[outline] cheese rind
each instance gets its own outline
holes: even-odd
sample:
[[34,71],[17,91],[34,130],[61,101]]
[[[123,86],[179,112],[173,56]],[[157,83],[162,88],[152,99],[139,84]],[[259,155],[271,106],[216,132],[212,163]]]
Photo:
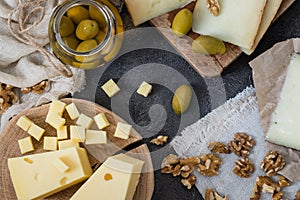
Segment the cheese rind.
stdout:
[[79,118],[77,119],[76,124],[81,126],[87,129],[89,129],[91,126],[93,122],[93,119],[83,114],[80,114]]
[[53,112],[59,114],[61,117],[65,109],[66,105],[65,103],[58,100],[54,100],[50,103],[49,112]]
[[28,133],[32,136],[38,141],[40,140],[43,135],[45,131],[44,129],[33,123],[32,123],[28,130]]
[[44,139],[43,148],[45,150],[57,150],[58,142],[58,141],[57,137],[52,137],[46,136],[42,139]]
[[300,150],[300,139],[299,141],[300,133],[299,117],[300,115],[300,81],[299,77],[300,71],[300,55],[295,53],[291,57],[290,63],[287,69],[286,77],[283,85],[278,103],[271,117],[270,126],[267,132],[266,140],[273,143]]
[[22,138],[24,139],[19,139],[18,142],[19,147],[22,154],[23,154],[33,151],[34,149],[31,138],[29,135],[28,137]]
[[124,154],[119,154],[115,156],[109,157],[83,185],[71,198],[71,200],[93,199],[96,196],[101,196],[102,199],[111,200],[131,200],[133,197],[137,186],[144,162],[142,161]]
[[99,114],[95,116],[94,115],[94,119],[98,128],[101,129],[103,129],[109,126],[110,124],[106,117],[104,113],[101,113]]
[[107,142],[107,135],[106,131],[92,130],[87,130],[86,133],[86,137],[85,144],[106,144]]
[[120,91],[120,89],[116,83],[111,79],[108,81],[101,87],[103,91],[107,94],[107,96],[111,98],[112,97]]
[[[88,158],[86,150],[82,148],[74,148],[65,149],[65,150],[42,153],[27,156],[12,158],[8,158],[8,166],[15,191],[18,199],[42,199],[87,179],[92,174],[92,170]],[[70,167],[65,173],[62,173],[50,164],[58,158],[63,160],[64,163]]]
[[74,120],[78,118],[80,114],[75,104],[73,103],[72,103],[68,105],[67,104],[66,109],[68,114],[71,119]]
[[128,139],[130,135],[132,127],[131,125],[119,122],[118,121],[117,125],[114,135],[114,137],[117,137],[123,139]]
[[18,126],[25,131],[28,131],[29,128],[33,122],[26,116],[24,116],[26,115],[22,116],[17,120],[16,125]]
[[71,138],[70,140],[66,140],[58,141],[58,145],[59,149],[60,150],[73,147],[79,147],[79,142],[72,141]]
[[84,142],[85,140],[85,128],[81,126],[79,126],[71,125],[70,128],[70,137],[72,141],[77,142]]
[[68,135],[67,126],[62,126],[61,128],[57,130],[57,136],[58,140],[61,140],[69,138],[68,137]]
[[151,91],[152,89],[152,85],[144,81],[143,81],[141,85],[139,87],[137,91],[137,93],[145,97],[147,97]]

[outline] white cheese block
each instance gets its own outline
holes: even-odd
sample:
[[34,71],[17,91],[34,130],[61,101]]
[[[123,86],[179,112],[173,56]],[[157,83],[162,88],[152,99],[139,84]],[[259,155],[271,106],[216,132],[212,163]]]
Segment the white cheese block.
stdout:
[[254,44],[255,39],[261,22],[264,10],[267,0],[253,0],[249,1],[245,0],[219,0],[220,8],[220,14],[217,16],[213,16],[209,11],[205,0],[198,0],[195,7],[193,14],[193,24],[192,28],[194,32],[205,35],[209,35],[217,38],[226,42],[228,42],[247,49],[251,49]]
[[68,140],[66,140],[58,141],[58,145],[59,149],[60,150],[73,147],[79,147],[79,142],[76,142],[70,139]]
[[30,152],[34,150],[33,144],[30,136],[26,137],[22,139],[19,139],[18,142],[19,147],[22,154],[24,154]]
[[277,12],[280,7],[282,0],[268,0],[266,5],[264,13],[262,19],[259,29],[258,33],[255,39],[254,44],[251,49],[247,49],[241,48],[243,52],[249,55],[254,51],[258,44],[269,27]]
[[134,25],[136,26],[151,19],[171,11],[184,6],[193,1],[194,0],[125,0],[127,7],[132,19]]
[[21,116],[16,123],[17,127],[18,126],[25,131],[28,131],[29,128],[33,122],[26,116],[24,115],[25,116]]
[[110,80],[106,82],[102,87],[101,85],[102,90],[107,94],[107,96],[111,98],[112,97],[120,91],[120,89],[116,83],[111,79]]
[[145,97],[147,97],[151,91],[152,89],[152,85],[144,81],[143,81],[141,85],[139,87],[137,91],[137,93]]
[[58,100],[53,100],[50,104],[49,111],[51,111],[60,115],[61,117],[65,109],[66,105],[65,103]]
[[109,126],[110,124],[106,117],[104,113],[101,113],[99,114],[95,116],[94,115],[94,119],[98,128],[101,129],[103,129]]
[[89,129],[91,126],[93,122],[93,119],[83,114],[80,114],[79,118],[77,119],[76,124],[81,126],[87,129]]
[[118,121],[117,125],[114,135],[114,137],[117,137],[123,139],[128,139],[130,135],[132,127],[131,125],[119,122]]
[[73,120],[78,118],[80,114],[75,104],[73,103],[72,103],[68,105],[67,104],[66,109],[68,114],[71,119]]
[[[10,158],[8,160],[8,166],[13,185],[18,199],[42,199],[87,179],[92,174],[92,170],[88,158],[86,150],[82,148],[77,148],[75,147],[62,150],[36,154],[22,157]],[[52,164],[57,159],[61,159],[69,168],[68,170],[62,173]]]
[[84,142],[85,140],[85,128],[81,126],[79,126],[71,125],[70,128],[70,137],[72,141],[77,142]]
[[86,137],[85,144],[106,144],[107,142],[107,135],[106,131],[92,130],[87,130],[86,133]]
[[40,140],[43,135],[45,131],[44,129],[33,123],[32,123],[28,130],[28,133],[38,141]]
[[129,200],[133,199],[134,194],[139,181],[140,173],[141,173],[144,162],[124,154],[118,154],[118,155],[110,157],[99,167],[96,171],[79,189],[71,198],[71,200],[93,199],[96,197],[101,197],[101,199],[110,200]]
[[58,141],[57,137],[52,137],[46,136],[42,139],[44,139],[43,148],[45,150],[57,150],[58,142]]
[[300,150],[300,127],[299,123],[300,115],[300,81],[299,77],[300,71],[300,54],[293,54],[290,63],[288,67],[286,76],[280,96],[279,101],[271,117],[270,125],[269,129],[267,133],[266,140],[273,143]]
[[61,127],[61,128],[57,130],[57,139],[59,140],[68,139],[68,135],[67,126],[65,126]]

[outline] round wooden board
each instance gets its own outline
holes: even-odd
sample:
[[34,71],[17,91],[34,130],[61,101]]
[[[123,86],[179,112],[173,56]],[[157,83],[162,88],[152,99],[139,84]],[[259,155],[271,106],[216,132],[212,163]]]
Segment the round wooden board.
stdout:
[[[0,158],[1,156],[0,165],[1,174],[0,189],[1,199],[10,200],[17,199],[10,177],[9,171],[7,165],[7,159],[9,158],[23,156],[20,152],[17,140],[21,139],[29,135],[15,124],[21,116],[25,115],[29,118],[36,124],[46,130],[44,136],[56,136],[56,130],[45,122],[46,115],[49,108],[49,104],[41,106],[24,111],[16,116],[9,122],[0,135]],[[64,99],[60,100],[67,104],[74,102],[78,108],[79,112],[91,117],[99,113],[105,113],[105,114],[111,125],[103,130],[107,131],[108,144],[90,145],[83,146],[87,149],[90,162],[93,169],[95,171],[106,158],[113,155],[133,143],[141,140],[143,138],[134,130],[132,130],[130,138],[126,140],[116,138],[113,136],[117,122],[125,122],[124,120],[110,111],[94,103],[85,100],[75,99]],[[140,146],[126,153],[128,154],[145,161],[142,174],[134,196],[134,200],[150,200],[154,189],[154,179],[152,162],[149,150],[145,144]],[[77,190],[83,183],[80,183],[46,198],[49,199],[58,200],[69,199]],[[43,147],[43,139],[37,141],[32,138],[33,143],[35,150],[27,155],[44,152]],[[68,113],[64,112],[63,117],[67,119],[66,125],[70,125],[75,123],[68,117]],[[94,122],[90,129],[98,130]]]

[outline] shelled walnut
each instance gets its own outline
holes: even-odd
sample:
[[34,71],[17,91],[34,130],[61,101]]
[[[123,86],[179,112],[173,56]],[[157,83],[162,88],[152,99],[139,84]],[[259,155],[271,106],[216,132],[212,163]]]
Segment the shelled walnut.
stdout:
[[272,179],[270,177],[266,176],[259,176],[258,178],[257,176],[256,182],[254,186],[254,189],[250,198],[250,200],[259,200],[260,198],[260,193],[262,192],[267,193],[271,193],[272,195],[272,200],[279,200],[282,198],[283,194],[280,190],[281,190],[281,188],[278,182],[272,181]]
[[231,152],[229,148],[224,144],[220,142],[210,142],[208,145],[208,149],[213,153],[217,153],[221,154],[222,153],[229,154]]
[[278,182],[281,188],[282,187],[286,187],[290,185],[290,183],[284,176],[280,175],[278,175]]
[[151,140],[150,143],[158,145],[162,145],[167,142],[168,138],[168,136],[159,135],[159,136]]
[[295,200],[300,200],[300,190],[298,190],[295,195]]
[[13,86],[2,83],[0,83],[0,114],[2,114],[10,107],[19,100],[18,99],[18,98],[13,91]]
[[234,141],[229,141],[228,144],[229,148],[230,146],[231,151],[232,151],[237,155],[241,157],[247,157],[250,153],[251,150],[255,144],[255,142],[251,136],[243,132],[237,132],[239,133],[235,133],[233,137],[234,137]]
[[215,16],[218,16],[220,12],[220,6],[218,0],[206,0],[207,7],[211,14]]
[[194,184],[195,186],[196,180],[196,176],[192,174],[193,175],[191,175],[187,178],[186,179],[182,179],[181,182],[183,185],[187,187],[187,189],[191,189]]
[[228,196],[227,198],[226,194],[224,198],[221,196],[216,192],[212,189],[206,189],[205,196],[205,200],[228,200]]
[[243,178],[248,178],[254,171],[255,167],[253,163],[247,158],[243,158],[239,160],[236,160],[235,162],[236,166],[233,168],[233,172],[237,175]]
[[22,93],[25,94],[29,94],[27,93],[32,92],[38,94],[42,94],[45,90],[49,89],[49,85],[50,85],[48,80],[44,80],[40,82],[33,86],[29,87],[21,88]]
[[273,176],[285,166],[285,162],[282,156],[276,151],[269,151],[265,156],[263,161],[261,163],[261,167],[265,173],[269,176]]
[[214,176],[219,174],[219,169],[222,163],[222,161],[220,158],[213,154],[205,154],[200,157],[201,163],[197,165],[197,171],[203,175],[208,176]]

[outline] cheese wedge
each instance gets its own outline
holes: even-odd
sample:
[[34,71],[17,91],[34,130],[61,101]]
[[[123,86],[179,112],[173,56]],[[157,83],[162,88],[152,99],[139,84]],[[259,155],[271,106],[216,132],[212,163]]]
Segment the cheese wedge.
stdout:
[[254,44],[251,49],[249,49],[241,48],[243,52],[249,55],[254,51],[258,44],[269,27],[275,16],[276,16],[277,12],[279,9],[282,2],[282,0],[268,0],[266,5],[265,9],[260,26],[258,33],[255,39]]
[[195,7],[193,14],[193,24],[192,28],[194,32],[205,35],[209,35],[217,38],[226,42],[228,42],[247,49],[251,49],[254,44],[255,39],[261,22],[264,10],[267,0],[253,0],[249,1],[245,0],[218,0],[221,8],[219,16],[213,16],[209,11],[205,0],[198,0]]
[[140,175],[144,162],[124,154],[118,154],[118,155],[110,157],[103,163],[100,167],[83,185],[71,198],[71,200],[94,199],[97,197],[101,197],[101,199],[110,200],[130,200],[133,198],[139,179]]
[[194,0],[125,0],[127,7],[132,19],[134,25],[136,26],[153,18],[182,7],[193,1]]
[[[8,160],[8,166],[13,185],[18,199],[42,199],[78,183],[83,181],[93,174],[88,158],[86,150],[82,148],[78,148],[74,147],[63,150],[36,154],[22,157],[10,158]],[[57,159],[59,159],[63,162],[65,166],[58,166]]]
[[289,65],[287,71],[286,78],[284,82],[279,101],[271,117],[270,125],[269,129],[267,133],[266,140],[273,143],[300,150],[300,127],[299,123],[300,111],[300,81],[299,77],[300,71],[300,54],[293,54]]

